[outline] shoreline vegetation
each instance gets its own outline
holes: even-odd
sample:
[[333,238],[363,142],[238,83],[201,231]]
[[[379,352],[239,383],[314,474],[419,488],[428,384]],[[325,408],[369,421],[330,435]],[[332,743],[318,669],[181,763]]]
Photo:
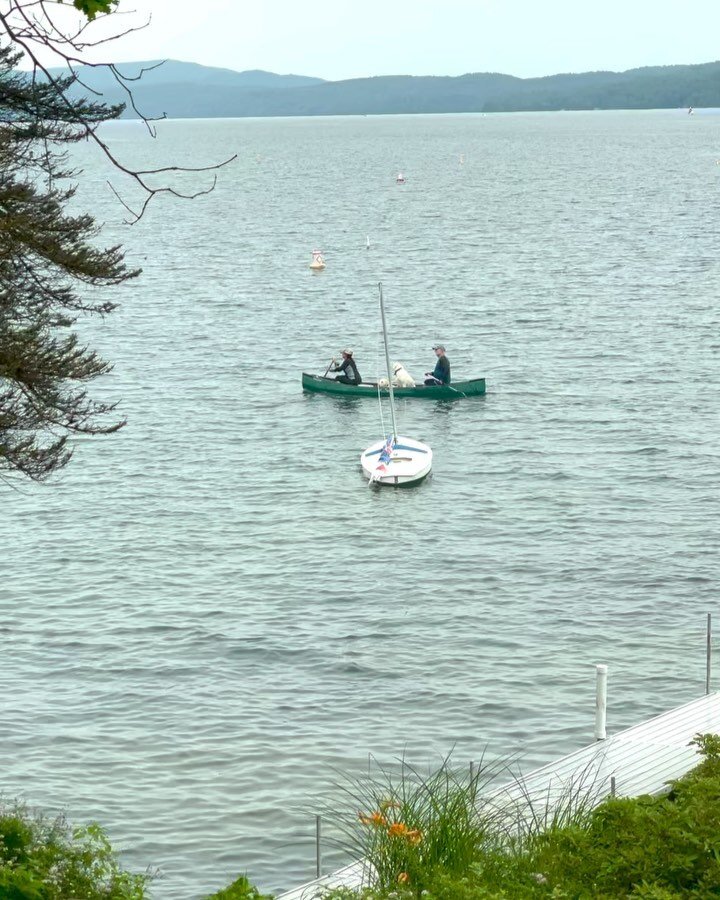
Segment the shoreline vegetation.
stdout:
[[[403,760],[397,772],[381,769],[377,776],[349,779],[337,786],[339,806],[329,807],[339,836],[337,842],[353,858],[367,860],[376,875],[372,889],[330,889],[319,895],[328,900],[480,900],[640,898],[644,900],[677,900],[689,897],[708,898],[720,896],[720,736],[707,734],[692,739],[701,759],[692,770],[671,783],[663,796],[611,797],[601,800],[585,782],[568,791],[551,809],[528,802],[523,815],[487,801],[487,789],[508,766],[482,764],[476,771],[458,773],[447,759],[427,777]],[[153,874],[124,872],[104,830],[97,823],[74,828],[64,817],[50,819],[19,804],[0,804],[0,897],[9,900],[102,900],[151,900]],[[242,875],[227,887],[206,896],[204,900],[271,900]]]
[[[144,68],[149,69],[132,87],[134,106],[146,116],[176,118],[267,117],[517,112],[541,111],[720,108],[720,62],[636,68],[622,72],[605,71],[563,74],[525,79],[498,73],[477,72],[454,77],[436,76],[379,76],[336,81],[258,71],[241,72],[170,60],[158,66],[157,61],[117,63],[116,67],[132,79]],[[104,103],[126,103],[127,99],[109,70],[81,65],[76,72],[81,83],[72,90],[79,96],[91,90],[100,92]],[[124,109],[123,118],[139,118],[133,107]]]

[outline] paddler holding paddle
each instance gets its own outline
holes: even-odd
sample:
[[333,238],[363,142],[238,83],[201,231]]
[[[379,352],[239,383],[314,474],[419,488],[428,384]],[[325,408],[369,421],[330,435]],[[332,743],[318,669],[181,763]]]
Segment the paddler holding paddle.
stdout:
[[441,344],[435,344],[432,348],[435,352],[437,359],[434,371],[425,373],[426,377],[424,384],[429,386],[436,385],[450,385],[451,377],[450,364],[448,359],[445,354],[445,347]]
[[[358,369],[353,357],[353,349],[347,348],[341,351],[343,362],[329,370],[333,372],[342,372],[343,374],[336,376],[335,380],[341,383],[357,386],[360,385],[362,380]],[[336,361],[333,359],[331,366]]]

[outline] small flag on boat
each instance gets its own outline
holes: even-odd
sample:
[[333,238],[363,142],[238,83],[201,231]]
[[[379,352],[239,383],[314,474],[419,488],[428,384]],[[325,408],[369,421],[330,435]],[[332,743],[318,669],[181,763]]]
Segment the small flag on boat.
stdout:
[[369,483],[380,480],[387,472],[387,465],[391,462],[394,445],[393,435],[390,435],[380,453],[379,462],[372,475]]
[[387,439],[386,443],[381,452],[380,457],[381,461],[389,462],[391,458],[394,447],[394,442],[393,437],[391,434]]

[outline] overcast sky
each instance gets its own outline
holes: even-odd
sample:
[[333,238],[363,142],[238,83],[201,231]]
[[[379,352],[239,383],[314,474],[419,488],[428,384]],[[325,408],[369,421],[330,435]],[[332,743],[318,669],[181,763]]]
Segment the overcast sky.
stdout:
[[315,76],[333,80],[385,74],[444,75],[492,71],[524,77],[602,69],[621,70],[646,65],[707,62],[720,58],[720,0],[687,0],[683,3],[664,0],[458,0],[257,0],[119,0],[125,26],[153,15],[149,28],[110,46],[104,55],[114,61],[169,58],[241,70],[256,69]]

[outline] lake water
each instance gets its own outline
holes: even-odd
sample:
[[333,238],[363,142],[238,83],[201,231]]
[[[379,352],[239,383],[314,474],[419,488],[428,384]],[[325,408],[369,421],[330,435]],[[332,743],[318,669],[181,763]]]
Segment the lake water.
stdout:
[[[237,152],[212,194],[189,203],[161,197],[132,229],[105,183],[109,171],[88,145],[76,150],[88,174],[77,201],[106,223],[105,241],[122,241],[144,275],[111,295],[123,305],[111,318],[82,327],[116,367],[95,394],[120,399],[129,425],[113,437],[79,441],[72,465],[52,484],[2,490],[0,607],[3,792],[78,820],[99,819],[133,868],[160,867],[152,896],[169,900],[200,898],[244,872],[266,889],[288,888],[314,876],[314,798],[336,780],[335,768],[358,773],[372,752],[383,763],[403,754],[422,767],[453,749],[457,762],[519,752],[525,771],[593,740],[595,662],[610,667],[608,728],[615,732],[703,693],[705,614],[716,607],[720,498],[719,117],[678,111],[169,122],[153,143],[135,122],[114,123],[105,132],[123,160],[206,164]],[[433,477],[412,491],[369,491],[359,471],[359,452],[383,434],[377,403],[302,394],[300,372],[323,371],[330,357],[349,344],[365,376],[380,370],[377,281],[384,284],[392,354],[418,377],[433,365],[432,343],[445,342],[455,378],[486,375],[487,397],[453,403],[398,402],[399,431],[430,443],[436,456]],[[324,250],[328,269],[316,276],[307,268],[314,248]]]

